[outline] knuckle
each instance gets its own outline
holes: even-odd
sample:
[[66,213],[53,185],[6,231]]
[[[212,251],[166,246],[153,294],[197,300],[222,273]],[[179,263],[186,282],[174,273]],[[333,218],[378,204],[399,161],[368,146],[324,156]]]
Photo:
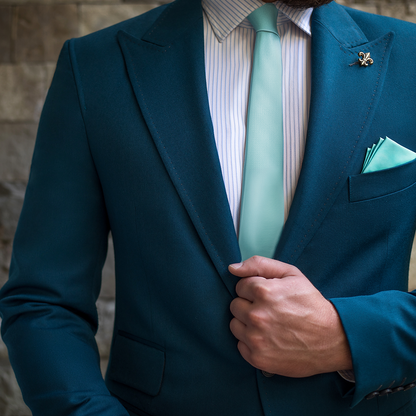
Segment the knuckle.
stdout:
[[253,335],[249,338],[250,340],[250,344],[252,348],[252,351],[257,352],[262,350],[265,344],[264,339],[261,335]]
[[270,292],[270,290],[267,285],[263,284],[263,282],[253,285],[253,289],[252,287],[254,297],[259,300],[267,300]]
[[251,257],[251,260],[257,263],[261,258],[262,257],[256,254],[255,255]]
[[261,262],[263,258],[264,257],[262,257],[258,255],[254,255],[252,258],[255,263],[261,263]]
[[251,325],[251,326],[258,327],[262,327],[264,323],[265,319],[264,313],[262,311],[258,310],[255,309],[248,312],[248,320]]
[[252,262],[254,263],[255,271],[256,269],[256,274],[259,275],[261,274],[260,270],[261,270],[262,263],[264,262],[264,257],[258,255],[254,255],[252,258]]
[[292,275],[297,275],[301,273],[299,269],[295,266],[293,265],[287,264],[287,274]]

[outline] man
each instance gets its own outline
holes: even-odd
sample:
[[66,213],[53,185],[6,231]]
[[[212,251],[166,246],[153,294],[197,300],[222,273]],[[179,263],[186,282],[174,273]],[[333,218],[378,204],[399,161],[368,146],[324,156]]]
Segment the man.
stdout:
[[[245,18],[263,4],[259,1],[219,2],[180,0],[93,35],[65,43],[42,115],[27,193],[16,237],[10,279],[1,292],[2,332],[25,400],[35,415],[251,415],[415,415],[416,348],[415,295],[406,293],[408,267],[416,219],[416,161],[370,173],[361,173],[366,150],[386,135],[409,150],[416,151],[415,86],[413,48],[416,30],[411,24],[347,9],[332,2],[310,11],[288,7],[317,6],[329,2],[276,1],[284,25],[308,21],[311,38],[298,31],[295,40],[303,37],[306,61],[301,61],[299,86],[311,74],[310,113],[307,87],[300,100],[299,120],[309,119],[304,157],[291,171],[285,158],[285,175],[297,186],[294,198],[285,191],[286,222],[272,259],[255,256],[242,262],[237,238],[239,201],[233,201],[219,140],[218,99],[225,89],[218,84],[215,95],[208,77],[219,61],[210,59],[209,36],[218,36],[218,25],[216,7],[230,10],[247,9],[230,33],[240,27],[254,35]],[[110,228],[114,240],[117,281],[114,337],[106,382],[102,381],[94,335],[97,325],[96,302]],[[294,97],[287,87],[282,97]],[[296,136],[302,144],[301,129]]]

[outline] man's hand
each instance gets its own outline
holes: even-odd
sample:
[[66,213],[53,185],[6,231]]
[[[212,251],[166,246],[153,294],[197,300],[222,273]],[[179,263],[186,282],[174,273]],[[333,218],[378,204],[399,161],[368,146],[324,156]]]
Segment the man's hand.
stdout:
[[236,284],[237,298],[232,301],[230,309],[234,317],[230,324],[231,331],[238,340],[238,348],[243,358],[256,368],[275,374],[291,377],[305,377],[321,373],[352,369],[351,355],[343,327],[335,307],[327,301],[305,276],[294,266],[264,257],[255,256],[241,263],[228,266],[230,272],[242,279]]

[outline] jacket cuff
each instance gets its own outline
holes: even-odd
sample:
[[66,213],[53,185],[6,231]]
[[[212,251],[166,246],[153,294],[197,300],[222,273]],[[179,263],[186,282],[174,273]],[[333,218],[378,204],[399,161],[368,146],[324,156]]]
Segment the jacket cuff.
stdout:
[[414,318],[416,311],[416,297],[409,293],[394,291],[385,291],[373,295],[344,298],[329,299],[337,310],[344,328],[350,347],[355,378],[355,388],[350,392],[353,394],[351,408],[363,400],[405,391],[413,387],[416,376],[416,351],[414,347],[416,343],[416,332],[414,324]]

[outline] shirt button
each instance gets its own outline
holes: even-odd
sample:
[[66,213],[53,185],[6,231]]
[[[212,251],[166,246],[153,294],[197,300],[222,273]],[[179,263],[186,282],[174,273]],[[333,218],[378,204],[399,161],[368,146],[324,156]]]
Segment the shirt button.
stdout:
[[274,374],[264,371],[262,371],[263,376],[267,377],[269,378],[274,376]]

